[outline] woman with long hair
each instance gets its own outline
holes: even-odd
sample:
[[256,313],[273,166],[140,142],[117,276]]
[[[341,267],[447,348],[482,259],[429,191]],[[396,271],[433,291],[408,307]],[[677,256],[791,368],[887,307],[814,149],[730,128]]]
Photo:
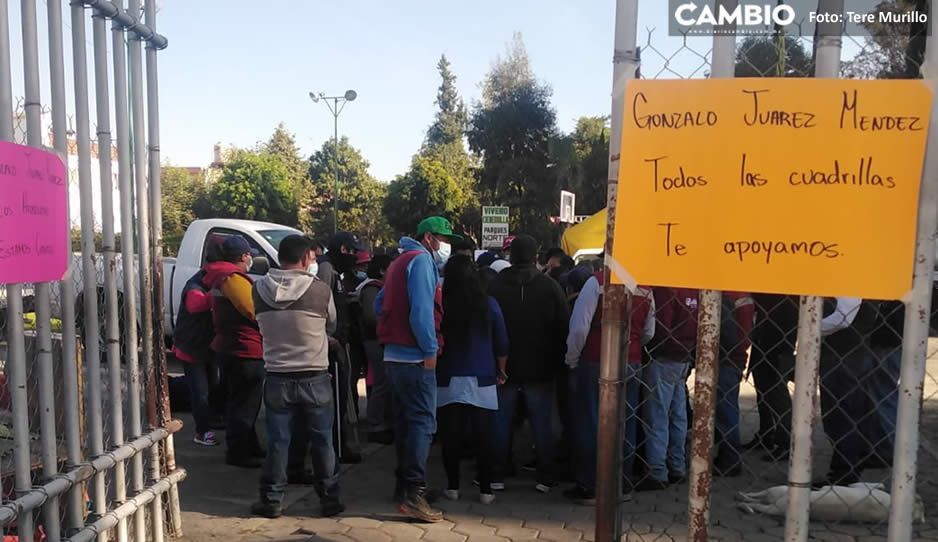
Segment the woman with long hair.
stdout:
[[444,342],[442,355],[437,366],[439,432],[443,447],[443,459],[449,485],[443,494],[454,501],[459,498],[459,464],[463,454],[463,437],[467,426],[477,438],[476,454],[481,503],[488,504],[493,503],[492,481],[494,457],[494,432],[495,414],[498,408],[496,385],[503,384],[507,379],[505,372],[508,350],[508,338],[502,313],[496,301],[485,293],[473,259],[464,255],[455,255],[449,259],[444,269],[442,330]]

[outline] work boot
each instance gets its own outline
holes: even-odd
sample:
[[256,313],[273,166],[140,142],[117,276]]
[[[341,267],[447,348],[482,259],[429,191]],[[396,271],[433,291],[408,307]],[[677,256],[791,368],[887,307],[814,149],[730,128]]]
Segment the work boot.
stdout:
[[258,501],[253,504],[251,508],[251,512],[253,515],[265,517],[271,519],[275,519],[281,516],[283,511],[281,505],[267,502],[265,501]]
[[411,485],[407,487],[405,501],[399,505],[399,510],[404,514],[419,521],[427,523],[436,523],[442,521],[443,517],[442,511],[432,508],[426,499],[426,487],[423,485]]

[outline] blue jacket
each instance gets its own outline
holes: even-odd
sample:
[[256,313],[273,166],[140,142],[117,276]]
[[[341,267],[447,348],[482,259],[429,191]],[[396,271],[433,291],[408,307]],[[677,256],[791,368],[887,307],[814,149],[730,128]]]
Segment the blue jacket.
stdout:
[[451,378],[463,376],[477,377],[479,387],[496,385],[496,357],[509,356],[509,342],[503,314],[496,300],[489,296],[485,326],[474,325],[470,331],[457,338],[454,334],[444,331],[446,346],[445,353],[439,361],[436,372],[438,385],[442,387],[448,386]]
[[[409,237],[404,237],[399,241],[402,251],[420,251],[421,253],[411,259],[401,277],[406,280],[407,302],[409,306],[409,327],[417,346],[391,343],[384,343],[384,359],[388,361],[418,363],[429,357],[436,356],[439,350],[434,313],[434,303],[436,292],[439,286],[439,275],[431,253],[417,241]],[[393,279],[390,267],[383,287],[376,297],[374,306],[376,316],[380,318],[385,297],[385,291],[400,286],[391,283]]]

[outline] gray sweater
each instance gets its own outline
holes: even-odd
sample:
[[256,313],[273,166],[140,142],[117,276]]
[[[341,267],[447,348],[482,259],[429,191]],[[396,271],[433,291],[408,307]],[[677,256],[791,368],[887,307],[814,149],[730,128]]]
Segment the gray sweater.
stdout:
[[336,329],[336,311],[330,287],[322,281],[304,271],[271,269],[268,274],[254,283],[253,294],[256,317],[263,338],[265,367],[269,373],[288,373],[327,369],[329,364],[328,351],[328,335]]

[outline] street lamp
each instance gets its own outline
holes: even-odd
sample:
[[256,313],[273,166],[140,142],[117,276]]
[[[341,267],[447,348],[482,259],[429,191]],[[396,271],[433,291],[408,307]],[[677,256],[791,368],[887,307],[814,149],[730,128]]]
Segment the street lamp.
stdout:
[[334,215],[334,233],[338,231],[338,215],[337,206],[338,200],[339,178],[338,126],[338,117],[344,108],[347,102],[354,101],[357,97],[356,91],[349,89],[341,96],[326,96],[321,92],[319,93],[309,92],[309,96],[314,103],[318,103],[322,100],[334,117],[334,141],[335,163],[334,195],[333,199]]

